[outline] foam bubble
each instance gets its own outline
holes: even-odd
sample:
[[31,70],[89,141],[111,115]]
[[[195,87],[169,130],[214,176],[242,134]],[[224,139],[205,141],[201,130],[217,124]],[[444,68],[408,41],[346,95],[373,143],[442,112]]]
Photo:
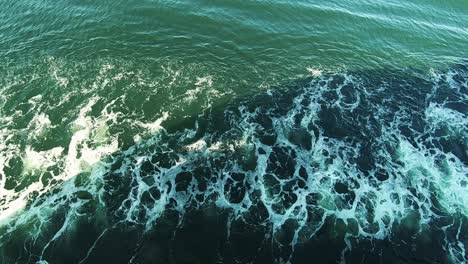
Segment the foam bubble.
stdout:
[[322,74],[322,70],[316,69],[311,67],[307,67],[306,70],[312,74],[314,76],[321,76]]

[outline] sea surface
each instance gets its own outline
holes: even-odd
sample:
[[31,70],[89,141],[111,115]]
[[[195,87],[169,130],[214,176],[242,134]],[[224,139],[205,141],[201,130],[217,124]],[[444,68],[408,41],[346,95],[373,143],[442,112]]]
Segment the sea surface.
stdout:
[[0,263],[72,264],[77,263],[455,263],[468,263],[468,0],[373,0],[286,1],[210,0],[0,0]]

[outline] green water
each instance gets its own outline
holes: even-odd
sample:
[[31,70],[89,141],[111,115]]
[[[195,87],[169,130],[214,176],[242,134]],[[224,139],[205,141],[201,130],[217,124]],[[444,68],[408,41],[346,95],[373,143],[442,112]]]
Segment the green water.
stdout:
[[0,263],[246,263],[309,263],[312,258],[327,262],[399,262],[462,263],[468,260],[468,118],[468,1],[182,1],[2,0],[0,6]]

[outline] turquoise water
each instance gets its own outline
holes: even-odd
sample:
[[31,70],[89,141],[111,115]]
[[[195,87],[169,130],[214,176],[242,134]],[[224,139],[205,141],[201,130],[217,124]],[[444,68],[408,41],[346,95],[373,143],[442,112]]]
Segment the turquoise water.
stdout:
[[0,263],[309,263],[316,260],[320,263],[466,263],[468,259],[468,4],[464,1],[263,1],[56,1],[0,1]]

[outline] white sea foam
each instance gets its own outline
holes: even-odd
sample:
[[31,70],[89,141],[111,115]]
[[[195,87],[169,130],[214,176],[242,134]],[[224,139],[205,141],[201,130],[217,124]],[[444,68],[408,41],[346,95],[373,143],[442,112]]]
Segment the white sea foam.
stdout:
[[[48,168],[63,163],[64,165],[59,174],[52,175],[55,180],[68,181],[84,171],[92,171],[97,164],[102,161],[104,156],[117,151],[117,143],[116,139],[111,138],[97,146],[92,146],[88,143],[92,138],[92,134],[96,131],[102,130],[102,119],[100,123],[87,115],[98,99],[92,97],[87,104],[82,108],[72,127],[73,134],[67,148],[69,152],[63,153],[65,148],[59,147],[54,148],[44,151],[36,151],[31,146],[27,146],[23,156],[23,172],[26,178],[28,173],[37,173],[44,175]],[[2,224],[8,223],[16,215],[24,209],[28,202],[29,197],[34,193],[41,195],[49,192],[53,185],[44,185],[44,181],[38,181],[30,184],[22,190],[18,192],[11,190],[5,190],[4,174],[2,174],[1,197],[4,202],[0,207],[2,214],[1,220]],[[27,212],[21,215],[15,220],[16,226],[24,223],[30,219],[42,215],[51,210],[42,210],[38,208],[33,208]],[[0,156],[0,168],[3,173],[8,161],[13,157],[14,153],[10,152],[11,156]],[[35,128],[37,124],[44,125],[50,124],[43,121],[32,123]],[[74,191],[64,189],[61,193],[62,195]],[[38,120],[49,120],[38,115]],[[102,131],[99,140],[103,141]],[[48,206],[53,206],[53,201]],[[32,133],[36,133],[33,129]]]
[[148,133],[153,134],[163,129],[162,123],[167,120],[169,116],[168,112],[163,112],[161,117],[157,118],[154,122],[146,123],[140,122],[142,121],[137,121],[136,124],[143,128],[147,130]]
[[[25,149],[23,157],[26,172],[42,170],[63,162],[62,172],[52,177],[62,182],[61,189],[56,194],[46,195],[52,187],[36,182],[17,193],[5,189],[1,180],[2,201],[0,223],[14,218],[16,227],[37,218],[45,226],[47,216],[58,207],[66,204],[68,209],[62,226],[49,240],[43,251],[68,230],[79,215],[76,211],[84,203],[70,198],[77,190],[88,191],[105,209],[109,202],[103,196],[120,191],[121,203],[112,215],[119,216],[118,221],[144,225],[146,231],[151,230],[168,207],[179,213],[182,219],[189,207],[200,208],[211,203],[230,212],[234,221],[241,220],[261,204],[267,215],[261,224],[270,226],[274,240],[289,220],[297,223],[290,243],[291,247],[308,240],[324,227],[331,216],[356,230],[346,234],[346,248],[342,254],[351,249],[351,239],[389,239],[393,229],[408,219],[421,231],[437,219],[441,213],[468,216],[467,167],[455,154],[430,145],[435,130],[442,127],[448,130],[446,137],[465,138],[467,130],[466,115],[442,104],[429,102],[414,117],[406,105],[399,106],[399,111],[389,114],[385,104],[395,99],[388,98],[372,105],[362,120],[358,119],[363,104],[371,102],[369,96],[381,97],[388,87],[367,91],[358,78],[343,74],[338,80],[325,75],[299,92],[287,105],[288,109],[270,109],[261,105],[252,109],[245,105],[223,115],[231,127],[224,131],[205,134],[202,138],[196,138],[198,122],[194,130],[179,131],[171,136],[176,143],[164,141],[159,132],[164,131],[163,122],[169,118],[169,113],[165,112],[153,122],[132,121],[131,124],[145,131],[132,136],[136,144],[121,153],[109,163],[119,164],[112,172],[123,180],[128,179],[128,186],[102,186],[109,169],[105,157],[118,151],[117,137],[109,134],[109,124],[118,123],[118,114],[110,110],[115,101],[108,104],[98,117],[93,117],[91,111],[100,99],[96,95],[83,105],[71,128],[71,138],[65,154],[61,147],[36,152],[30,145]],[[465,247],[448,238],[445,245],[455,260],[464,260]],[[45,202],[19,214],[27,205],[29,195],[37,191]],[[45,114],[36,116],[32,127],[39,131],[46,129],[51,123]],[[410,129],[409,136],[399,130],[412,124],[412,119],[420,116],[424,126]],[[326,129],[321,114],[330,109],[337,111],[329,115],[337,122]],[[342,135],[332,134],[340,129],[339,122],[348,122],[346,129],[356,129],[352,135],[345,130]],[[74,183],[73,178],[86,172],[87,182],[84,187]],[[371,165],[367,170],[358,161],[363,154],[372,158]],[[11,158],[8,154],[0,154],[0,174]],[[195,82],[196,89],[213,83],[206,77]],[[177,179],[185,173],[191,177],[183,189]],[[193,176],[198,168],[206,169],[201,177]],[[0,130],[0,138],[5,139],[9,130]],[[106,81],[96,82],[96,87],[106,87]],[[0,152],[11,148],[0,142]],[[366,154],[366,145],[370,141],[373,148]],[[268,134],[272,137],[267,144],[263,137]],[[274,91],[269,91],[268,96],[276,100]],[[321,75],[314,69],[307,69],[314,75]],[[102,74],[110,68],[103,67]],[[204,181],[205,188],[200,187]]]
[[213,82],[212,78],[211,76],[207,76],[205,77],[197,77],[197,81],[195,83],[196,86],[206,85],[210,87],[212,86]]
[[316,69],[311,67],[307,67],[306,70],[312,74],[314,76],[321,76],[322,74],[322,70]]

